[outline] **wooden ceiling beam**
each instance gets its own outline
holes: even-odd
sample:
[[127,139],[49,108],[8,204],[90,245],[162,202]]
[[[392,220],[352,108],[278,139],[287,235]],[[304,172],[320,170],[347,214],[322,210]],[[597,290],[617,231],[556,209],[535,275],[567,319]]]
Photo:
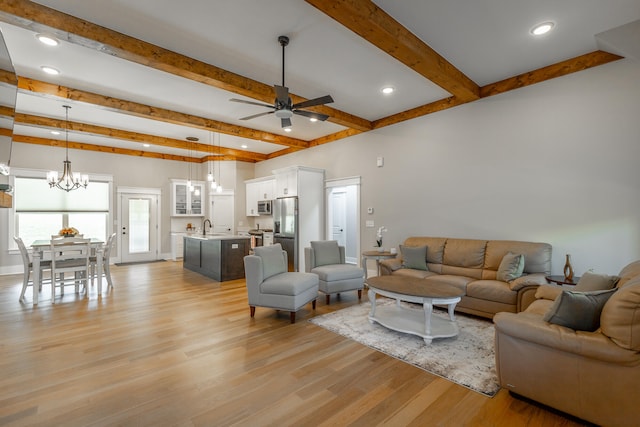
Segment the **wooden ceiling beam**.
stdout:
[[50,96],[82,102],[94,105],[109,111],[113,111],[138,117],[206,130],[265,142],[302,148],[308,148],[308,142],[298,139],[238,126],[210,119],[164,109],[76,89],[53,84],[20,76],[18,80],[18,90],[45,96]]
[[[31,31],[52,33],[61,39],[69,42],[158,70],[271,104],[275,98],[273,86],[247,78],[215,66],[160,47],[30,1],[24,0],[8,0],[0,2],[0,20]],[[330,116],[329,121],[343,126],[365,130],[371,129],[371,123],[366,120],[327,106],[312,109]],[[292,94],[292,98],[298,102],[306,99]]]
[[[114,154],[120,154],[141,157],[180,161],[184,162],[203,163],[200,158],[152,152],[141,150],[135,150],[106,146],[69,141],[69,148],[74,149]],[[14,142],[64,148],[66,145],[65,141],[43,138],[21,135],[13,135]]]
[[437,85],[463,101],[472,101],[479,98],[479,87],[470,79],[443,57],[380,8],[370,0],[304,0],[377,47]]
[[615,54],[602,51],[596,51],[563,61],[538,69],[494,83],[483,86],[480,90],[481,97],[486,97],[495,95],[541,82],[604,64],[621,59],[623,58]]
[[253,161],[259,161],[266,160],[267,156],[264,154],[239,150],[207,144],[163,137],[129,131],[110,128],[79,122],[61,120],[53,118],[17,113],[14,121],[19,124],[51,129],[68,129],[72,131],[113,138],[140,143],[145,143],[153,145],[203,152],[216,157],[213,155],[230,156],[236,158],[250,159]]

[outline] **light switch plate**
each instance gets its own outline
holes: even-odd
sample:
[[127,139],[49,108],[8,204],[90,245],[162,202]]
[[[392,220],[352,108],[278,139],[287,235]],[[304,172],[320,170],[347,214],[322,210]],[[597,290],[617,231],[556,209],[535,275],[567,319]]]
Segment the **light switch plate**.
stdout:
[[384,164],[384,158],[382,156],[378,156],[380,157],[377,157],[377,167],[382,167]]
[[367,220],[365,224],[366,224],[366,227],[374,227],[374,221],[372,220]]

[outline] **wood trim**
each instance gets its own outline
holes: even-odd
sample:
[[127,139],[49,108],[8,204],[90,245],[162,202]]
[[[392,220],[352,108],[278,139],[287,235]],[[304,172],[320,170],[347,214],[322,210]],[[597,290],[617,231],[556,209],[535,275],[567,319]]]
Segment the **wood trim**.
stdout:
[[[273,85],[265,84],[146,42],[27,0],[0,1],[0,20],[16,26],[34,31],[49,32],[66,41],[78,45],[181,77],[271,104],[274,99]],[[330,115],[329,121],[344,126],[365,130],[372,129],[369,121],[327,106],[313,108],[313,110]],[[293,94],[291,98],[297,102],[307,99]]]
[[213,157],[219,157],[212,154],[217,154],[229,156],[236,158],[251,159],[251,161],[261,161],[267,158],[264,154],[233,149],[200,143],[180,140],[162,137],[123,130],[115,129],[89,124],[70,121],[68,122],[58,119],[18,113],[15,119],[16,123],[34,126],[43,128],[66,129],[67,127],[71,131],[79,132],[109,137],[133,142],[146,143],[153,145],[197,151],[206,153]]
[[595,51],[574,58],[563,61],[535,70],[494,83],[484,86],[480,90],[481,97],[486,97],[495,95],[541,82],[573,73],[621,59],[622,57],[614,54],[602,51]]
[[308,148],[308,142],[302,140],[229,124],[214,120],[160,108],[98,94],[45,82],[20,76],[18,80],[18,90],[32,92],[37,94],[51,96],[83,102],[102,107],[107,110],[144,118],[211,131],[219,132],[225,134],[277,144],[304,148]]
[[304,0],[341,24],[426,78],[464,101],[472,101],[479,98],[479,88],[475,83],[420,39],[376,5],[370,0]]

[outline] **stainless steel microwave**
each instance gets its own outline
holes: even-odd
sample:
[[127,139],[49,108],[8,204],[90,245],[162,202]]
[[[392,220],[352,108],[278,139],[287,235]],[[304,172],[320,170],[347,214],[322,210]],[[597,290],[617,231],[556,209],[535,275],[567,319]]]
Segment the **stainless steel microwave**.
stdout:
[[262,201],[258,201],[258,214],[261,215],[272,215],[272,201],[270,200],[264,200]]

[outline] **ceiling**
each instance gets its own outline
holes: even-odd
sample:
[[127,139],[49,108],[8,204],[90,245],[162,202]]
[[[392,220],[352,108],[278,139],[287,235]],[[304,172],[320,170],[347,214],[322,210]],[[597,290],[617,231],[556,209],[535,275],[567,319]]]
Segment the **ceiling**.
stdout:
[[[135,0],[47,0],[34,2],[14,0],[0,4],[0,27],[19,78],[14,134],[14,141],[59,146],[65,135],[53,136],[51,130],[65,127],[63,105],[69,104],[69,141],[72,148],[199,162],[214,158],[255,162],[322,144],[584,69],[636,54],[640,41],[640,0],[535,0],[400,0],[266,0]],[[264,107],[229,102],[230,97],[273,104],[273,85],[282,83],[282,51],[277,39],[279,35],[289,35],[290,43],[286,50],[286,82],[295,101],[331,94],[335,102],[312,110],[330,115],[329,121],[313,123],[301,116],[293,116],[293,132],[285,133],[274,114],[244,121],[239,118],[267,111]],[[535,24],[547,21],[556,23],[552,32],[536,38],[529,33]],[[54,34],[61,43],[55,47],[44,46],[34,36],[38,33]],[[42,72],[43,64],[59,69],[61,74],[53,77]],[[396,88],[391,96],[380,93],[384,85]],[[196,144],[186,142],[188,136],[200,138]]]

